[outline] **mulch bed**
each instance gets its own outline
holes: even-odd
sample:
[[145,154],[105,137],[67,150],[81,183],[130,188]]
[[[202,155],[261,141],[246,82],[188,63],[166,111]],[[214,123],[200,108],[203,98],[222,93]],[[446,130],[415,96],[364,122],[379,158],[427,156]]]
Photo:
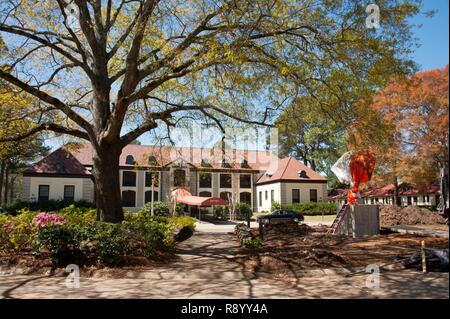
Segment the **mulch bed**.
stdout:
[[[94,260],[81,260],[72,262],[81,267],[81,271],[84,276],[96,276],[123,277],[123,274],[129,271],[136,271],[136,272],[149,270],[157,268],[177,260],[177,256],[171,251],[159,251],[151,258],[135,256],[126,257],[122,263],[116,267],[107,267]],[[44,253],[40,257],[29,251],[23,252],[0,252],[0,266],[3,270],[14,269],[20,269],[27,270],[27,274],[43,274],[57,271],[60,273],[64,273],[64,267],[57,268],[53,266],[50,256]]]

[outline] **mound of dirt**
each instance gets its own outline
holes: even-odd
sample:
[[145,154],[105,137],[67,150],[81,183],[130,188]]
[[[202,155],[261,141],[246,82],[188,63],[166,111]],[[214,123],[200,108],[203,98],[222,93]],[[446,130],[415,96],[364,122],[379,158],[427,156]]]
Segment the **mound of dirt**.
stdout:
[[294,234],[298,236],[304,236],[308,234],[312,231],[312,228],[305,224],[291,223],[278,223],[274,224],[270,224],[265,226],[263,231],[267,234]]
[[409,225],[429,225],[446,224],[446,220],[440,215],[436,212],[433,212],[427,209],[416,206],[409,206],[402,208],[397,206],[389,205],[380,205],[380,216],[381,226]]

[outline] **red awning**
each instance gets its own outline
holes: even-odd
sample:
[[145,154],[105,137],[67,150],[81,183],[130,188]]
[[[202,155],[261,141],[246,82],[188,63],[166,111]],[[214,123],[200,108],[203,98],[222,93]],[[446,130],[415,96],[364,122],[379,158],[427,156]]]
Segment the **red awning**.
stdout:
[[220,198],[214,197],[207,197],[193,196],[190,192],[185,189],[180,188],[173,191],[172,190],[172,195],[176,197],[176,201],[179,203],[196,206],[211,206],[224,205],[228,205],[228,201]]
[[181,196],[177,197],[177,202],[180,203],[197,206],[205,206],[228,205],[228,201],[220,198],[212,197],[206,197],[194,196],[190,195],[192,196]]

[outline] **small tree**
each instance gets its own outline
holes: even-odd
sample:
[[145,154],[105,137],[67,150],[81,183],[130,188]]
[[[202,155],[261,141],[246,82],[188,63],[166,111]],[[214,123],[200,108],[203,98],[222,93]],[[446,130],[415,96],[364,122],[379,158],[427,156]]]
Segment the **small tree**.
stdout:
[[235,220],[236,218],[236,210],[238,202],[238,197],[235,191],[227,194],[228,195],[228,199],[229,215],[230,220]]

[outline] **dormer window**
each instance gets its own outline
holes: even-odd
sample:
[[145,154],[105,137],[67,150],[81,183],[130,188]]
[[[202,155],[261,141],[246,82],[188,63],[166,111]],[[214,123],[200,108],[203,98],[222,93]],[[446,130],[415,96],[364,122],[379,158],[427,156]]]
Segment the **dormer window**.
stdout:
[[54,166],[56,171],[59,172],[65,171],[64,170],[64,165],[61,163],[56,163]]
[[245,159],[243,160],[242,161],[240,165],[241,165],[241,168],[250,168],[247,160]]
[[201,161],[201,166],[204,167],[211,167],[211,164],[207,161],[209,160],[203,159]]
[[125,164],[129,165],[133,165],[135,164],[134,157],[132,155],[128,155],[126,158]]
[[306,172],[307,171],[302,170],[297,173],[299,173],[299,177],[302,178],[309,178]]
[[157,165],[157,162],[156,157],[152,156],[151,155],[148,159],[148,164],[151,165]]
[[222,160],[222,167],[225,168],[231,168],[231,165],[229,163],[224,160]]

